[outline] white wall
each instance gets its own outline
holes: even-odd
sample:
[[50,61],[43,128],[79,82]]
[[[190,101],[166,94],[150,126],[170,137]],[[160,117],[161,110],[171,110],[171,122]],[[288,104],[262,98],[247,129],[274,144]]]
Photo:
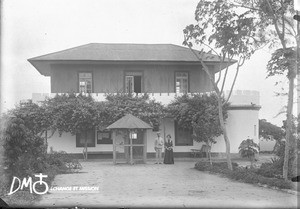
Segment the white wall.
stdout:
[[[238,148],[241,142],[249,137],[253,139],[257,143],[259,143],[259,136],[258,118],[259,110],[239,109],[237,110],[229,110],[227,122],[226,126],[231,146],[231,153],[238,153]],[[51,145],[55,151],[62,150],[71,153],[82,153],[83,147],[76,148],[76,137],[68,133],[64,133],[60,138],[57,133],[52,138],[48,140],[49,148]],[[230,101],[232,105],[237,106],[241,105],[244,106],[250,106],[254,104],[259,105],[259,92],[255,91],[240,91],[238,90],[233,92]],[[170,134],[172,137],[174,145],[175,145],[175,136],[174,123],[173,119],[164,119],[164,121],[160,128],[162,135],[166,134]],[[154,152],[154,141],[157,133],[149,129],[147,132],[147,152]],[[201,149],[202,144],[194,141],[193,146],[174,146],[174,152],[190,152],[191,148]],[[212,152],[225,152],[225,143],[223,137],[218,137],[217,144],[214,144],[212,148]],[[112,151],[112,144],[96,144],[96,146],[88,148],[89,151]],[[156,94],[152,96],[159,101],[168,103],[173,99],[175,95],[168,94]],[[35,94],[33,99],[36,101],[40,101],[44,99],[46,95]],[[95,94],[94,96],[101,100],[105,98],[103,94]],[[120,148],[118,148],[120,153],[124,151]]]
[[[63,133],[61,137],[60,138],[57,132],[52,136],[52,137],[48,139],[48,148],[49,150],[51,146],[52,147],[54,151],[64,151],[68,153],[82,153],[83,151],[83,147],[76,147],[76,136],[74,136],[69,133]],[[88,147],[88,151],[105,151],[112,150],[112,144],[97,144],[97,142],[94,143],[96,143],[95,147]]]
[[[238,153],[238,148],[241,142],[249,137],[254,140],[255,143],[259,143],[258,136],[259,131],[258,126],[258,115],[259,111],[257,110],[229,110],[228,113],[228,118],[226,124],[228,135],[230,141],[231,153]],[[221,136],[217,138],[217,143],[213,145],[212,150],[212,152],[225,152],[225,142],[223,138],[223,136]]]

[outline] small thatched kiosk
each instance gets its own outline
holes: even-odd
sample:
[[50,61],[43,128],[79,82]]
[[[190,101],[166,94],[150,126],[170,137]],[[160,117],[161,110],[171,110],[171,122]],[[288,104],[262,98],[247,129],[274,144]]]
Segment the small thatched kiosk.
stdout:
[[107,129],[112,129],[113,149],[113,163],[116,164],[117,156],[117,148],[125,151],[124,152],[125,158],[127,163],[134,164],[134,160],[139,160],[142,158],[143,162],[146,163],[147,157],[147,134],[146,129],[152,129],[152,127],[140,119],[130,114],[128,114],[123,117],[107,127]]

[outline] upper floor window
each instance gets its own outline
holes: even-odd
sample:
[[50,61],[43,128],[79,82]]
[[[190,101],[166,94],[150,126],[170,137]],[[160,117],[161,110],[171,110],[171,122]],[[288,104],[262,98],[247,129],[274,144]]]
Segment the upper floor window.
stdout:
[[175,92],[178,93],[188,93],[189,80],[188,73],[189,72],[176,72],[175,75],[175,84],[176,84],[175,88]]
[[126,72],[125,77],[125,92],[128,93],[141,93],[142,91],[142,72],[136,71],[138,72]]
[[92,93],[93,89],[92,91],[92,73],[90,72],[83,72],[79,73],[79,93]]

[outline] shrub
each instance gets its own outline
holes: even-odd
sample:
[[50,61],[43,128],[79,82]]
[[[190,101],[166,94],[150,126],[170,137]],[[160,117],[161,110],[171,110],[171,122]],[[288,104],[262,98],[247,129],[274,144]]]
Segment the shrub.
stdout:
[[238,167],[238,163],[233,163],[233,171],[229,170],[227,166],[226,162],[218,163],[213,163],[212,167],[208,162],[207,162],[198,162],[194,165],[196,169],[202,171],[210,171],[208,172],[222,174],[231,179],[244,182],[247,183],[256,184],[260,183],[261,184],[265,184],[271,187],[277,187],[281,189],[292,189],[293,187],[292,183],[283,179],[274,178],[270,178],[257,174],[257,169],[249,169]]
[[25,125],[23,119],[12,117],[7,119],[6,128],[2,132],[4,152],[4,163],[7,168],[6,171],[8,178],[12,178],[12,176],[25,177],[32,174],[34,172],[38,172],[42,171],[45,166],[44,163],[44,159],[46,150],[44,144],[43,139],[39,136],[33,134]]
[[[271,158],[271,160],[270,162],[262,163],[262,164],[259,169],[257,169],[256,173],[263,176],[271,178],[282,178],[282,172],[283,162],[284,158],[278,157],[276,158]],[[290,165],[289,168],[289,178],[291,177],[292,171],[291,172],[292,167]]]
[[[213,172],[216,171],[214,172],[224,171],[228,170],[227,162],[213,162],[212,166],[209,162],[206,162],[200,161],[195,164],[195,168],[198,170],[205,171],[209,171]],[[233,162],[232,165],[233,169],[236,169],[238,166],[238,164]]]
[[247,139],[242,141],[239,147],[239,152],[243,158],[249,158],[251,162],[251,167],[253,167],[253,160],[255,156],[258,152],[259,148],[258,144],[257,144],[252,140],[254,139]]
[[208,162],[204,162],[200,161],[196,163],[195,166],[196,169],[202,171],[209,171],[212,167],[210,163]]
[[62,152],[52,152],[49,154],[47,156],[46,160],[49,165],[57,168],[58,172],[64,172],[71,171],[74,169],[82,169],[82,167],[78,160],[79,159],[74,159],[71,155],[65,152],[61,151]]

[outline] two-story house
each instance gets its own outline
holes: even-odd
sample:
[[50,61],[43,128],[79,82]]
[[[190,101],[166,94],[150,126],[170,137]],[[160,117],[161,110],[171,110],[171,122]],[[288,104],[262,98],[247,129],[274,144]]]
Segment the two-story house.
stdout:
[[[51,94],[77,92],[91,93],[96,100],[104,100],[104,93],[126,92],[150,93],[150,96],[165,104],[169,103],[176,95],[186,93],[209,92],[213,90],[207,75],[203,70],[200,63],[190,49],[172,44],[109,44],[93,43],[89,44],[41,56],[27,60],[43,75],[51,77]],[[240,142],[248,137],[258,140],[258,127],[259,93],[252,91],[235,91],[232,96],[229,117],[226,124],[231,142],[231,152],[237,153]],[[161,129],[166,133],[171,135],[175,143],[174,151],[177,156],[188,155],[193,148],[199,149],[202,145],[191,140],[191,132],[180,128],[174,119],[164,119]],[[49,146],[56,150],[63,150],[70,153],[82,153],[83,144],[79,136],[73,136],[66,132],[60,139],[56,134],[48,140]],[[112,141],[108,132],[96,132],[90,134],[89,145],[89,151],[112,151]],[[220,69],[219,57],[213,55],[205,56],[204,61],[213,73],[217,73]],[[147,130],[147,150],[149,154],[154,153],[154,146],[155,132]],[[225,153],[225,147],[224,140],[221,136],[216,145],[212,146],[212,152]],[[47,95],[37,93],[32,95],[34,101],[43,100]]]

